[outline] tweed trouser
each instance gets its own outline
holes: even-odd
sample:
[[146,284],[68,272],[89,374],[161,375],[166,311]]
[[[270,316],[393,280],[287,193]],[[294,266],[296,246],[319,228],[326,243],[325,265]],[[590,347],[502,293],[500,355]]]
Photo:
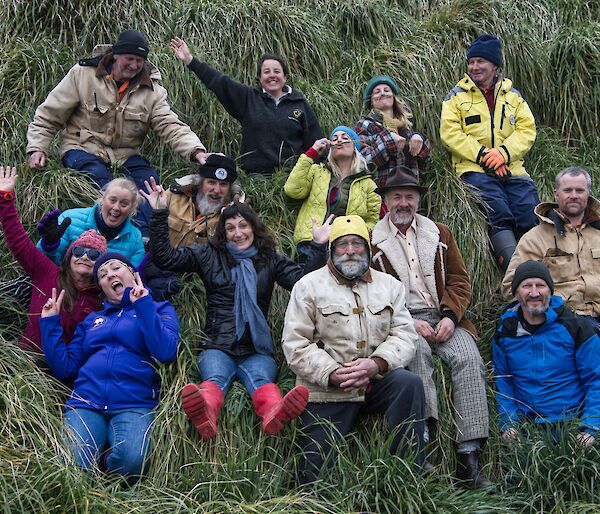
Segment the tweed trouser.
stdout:
[[[473,336],[463,328],[457,327],[449,340],[444,343],[430,345],[423,337],[419,336],[415,358],[408,368],[422,379],[425,392],[425,417],[438,419],[438,406],[437,391],[432,376],[434,367],[432,357],[432,350],[451,368],[453,415],[456,431],[456,442],[460,443],[476,439],[484,439],[488,437],[489,429],[489,418],[486,394],[486,384],[484,366]],[[413,319],[426,321],[434,328],[442,317],[434,308],[411,311]]]

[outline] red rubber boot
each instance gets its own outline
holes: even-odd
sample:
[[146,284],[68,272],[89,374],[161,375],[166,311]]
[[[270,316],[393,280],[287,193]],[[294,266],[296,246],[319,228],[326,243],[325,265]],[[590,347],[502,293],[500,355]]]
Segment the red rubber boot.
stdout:
[[184,411],[195,427],[202,438],[207,439],[215,437],[217,433],[217,420],[219,413],[224,401],[224,395],[222,391],[214,382],[208,381],[204,381],[199,386],[192,383],[185,386],[182,391],[182,404]]
[[269,383],[262,386],[255,391],[252,397],[252,401],[257,414],[262,420],[262,426],[265,432],[270,435],[275,435],[280,432],[284,425],[286,423],[300,415],[304,410],[308,401],[309,393],[305,386],[296,386],[282,398],[279,388],[275,383]]

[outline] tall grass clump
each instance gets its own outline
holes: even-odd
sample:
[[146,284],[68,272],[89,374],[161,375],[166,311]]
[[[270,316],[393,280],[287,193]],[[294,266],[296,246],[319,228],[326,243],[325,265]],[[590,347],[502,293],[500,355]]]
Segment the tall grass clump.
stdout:
[[[36,107],[80,57],[90,56],[95,44],[112,42],[123,28],[137,28],[148,34],[151,62],[159,68],[172,108],[197,132],[210,151],[222,151],[239,159],[240,129],[215,98],[167,49],[172,36],[184,36],[194,55],[245,84],[255,84],[257,59],[263,52],[279,52],[290,62],[290,84],[308,97],[326,134],[339,123],[352,125],[363,111],[362,94],[367,81],[375,74],[393,75],[415,115],[415,125],[433,142],[433,169],[422,177],[429,190],[422,200],[422,212],[449,225],[460,247],[473,284],[473,300],[468,313],[478,329],[483,360],[490,361],[490,341],[503,301],[499,294],[500,274],[490,255],[486,228],[474,196],[451,171],[449,156],[438,140],[441,100],[466,71],[465,53],[470,42],[483,31],[498,34],[504,42],[505,73],[529,102],[538,123],[537,141],[524,161],[544,200],[552,200],[554,174],[561,168],[576,163],[589,168],[595,180],[594,193],[599,194],[600,161],[599,111],[600,107],[600,2],[580,0],[525,0],[518,2],[471,0],[324,0],[320,2],[305,0],[184,0],[177,3],[155,0],[116,3],[66,0],[0,0],[0,15],[12,25],[0,38],[0,162],[18,165],[17,205],[30,236],[36,239],[35,224],[47,210],[90,206],[98,193],[80,174],[62,168],[54,145],[45,171],[32,172],[25,165],[26,129]],[[180,391],[187,382],[199,380],[196,363],[205,315],[205,291],[197,276],[189,274],[174,301],[182,326],[178,361],[159,369],[164,388],[154,424],[149,476],[134,486],[98,473],[87,476],[76,469],[64,449],[60,410],[68,393],[65,387],[37,368],[35,357],[16,348],[27,313],[23,307],[1,299],[0,311],[9,313],[0,333],[0,511],[5,512],[91,512],[95,513],[198,512],[517,512],[578,513],[598,512],[598,450],[576,450],[571,433],[560,445],[535,430],[515,446],[503,445],[492,413],[492,431],[484,451],[485,470],[497,486],[489,492],[463,491],[452,480],[455,465],[450,376],[438,360],[434,377],[441,391],[439,433],[428,449],[437,473],[417,476],[409,462],[389,455],[383,419],[364,419],[339,448],[328,479],[300,489],[293,479],[299,430],[293,422],[279,437],[264,436],[246,393],[237,384],[229,394],[219,421],[219,434],[213,441],[201,441],[180,409]],[[282,169],[269,182],[254,181],[242,173],[241,180],[252,205],[276,233],[281,251],[293,256],[294,205],[281,192],[289,169]],[[194,170],[152,134],[144,143],[143,152],[160,172],[164,185]],[[289,293],[277,288],[268,314],[274,341],[279,341]],[[0,237],[0,281],[22,274]],[[289,390],[295,381],[276,344],[282,390]],[[487,393],[493,414],[493,388]]]

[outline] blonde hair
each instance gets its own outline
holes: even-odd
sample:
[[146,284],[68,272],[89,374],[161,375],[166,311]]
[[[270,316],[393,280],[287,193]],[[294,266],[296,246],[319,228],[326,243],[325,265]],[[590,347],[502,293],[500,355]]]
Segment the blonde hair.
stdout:
[[413,118],[413,114],[411,109],[406,102],[402,101],[398,96],[394,96],[394,103],[393,107],[394,117],[401,122],[400,128],[405,128],[408,130],[412,129],[413,124],[411,120]]
[[349,173],[344,174],[343,170],[339,166],[335,160],[332,156],[332,152],[329,152],[327,159],[327,163],[333,174],[338,179],[342,177],[342,175],[349,176],[354,175],[363,171],[368,171],[367,163],[363,155],[355,148],[351,166]]
[[112,180],[103,186],[100,190],[100,195],[96,202],[101,209],[104,198],[112,188],[117,187],[124,189],[131,193],[132,206],[129,215],[130,219],[134,217],[141,202],[141,196],[134,181],[125,177],[120,177]]

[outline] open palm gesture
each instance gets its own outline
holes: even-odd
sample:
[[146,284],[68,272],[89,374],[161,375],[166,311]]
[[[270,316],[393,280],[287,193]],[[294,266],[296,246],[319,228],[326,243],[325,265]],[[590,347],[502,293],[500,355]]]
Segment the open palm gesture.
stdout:
[[12,192],[14,190],[18,175],[17,175],[15,167],[6,166],[0,166],[0,191],[8,191]]
[[150,179],[150,184],[148,181],[144,181],[146,192],[142,189],[139,190],[140,194],[146,199],[153,210],[158,209],[162,209],[167,208],[167,195],[163,187],[156,183],[155,179],[152,176]]

